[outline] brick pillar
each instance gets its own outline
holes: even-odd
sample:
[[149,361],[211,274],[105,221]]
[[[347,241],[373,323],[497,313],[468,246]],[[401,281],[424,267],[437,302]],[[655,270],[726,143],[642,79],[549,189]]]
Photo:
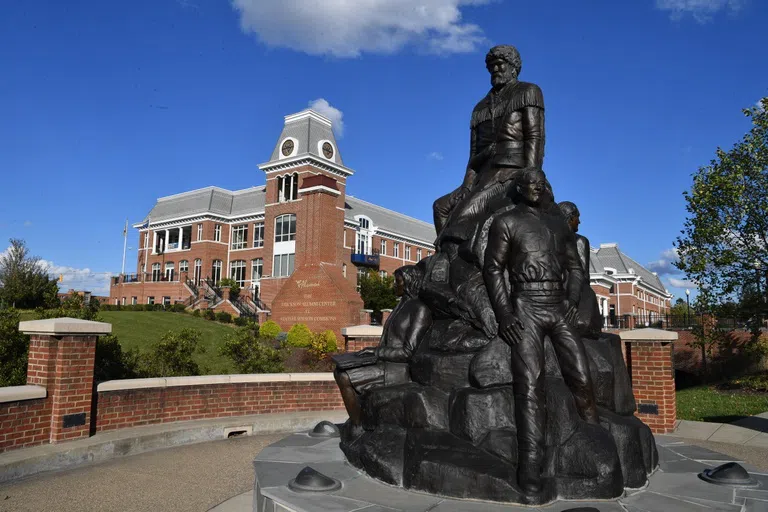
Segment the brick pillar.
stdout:
[[385,325],[392,311],[392,309],[383,309],[382,312],[382,325]]
[[373,312],[373,310],[367,309],[362,309],[360,315],[360,316],[361,325],[371,325],[372,321],[372,319],[371,315]]
[[58,318],[42,320],[20,322],[19,330],[24,333],[30,335],[30,347],[28,361],[27,384],[44,386],[51,404],[50,431],[50,443],[89,436],[90,420],[92,405],[95,349],[98,336],[111,333],[111,324],[68,318]]
[[634,395],[638,406],[637,416],[650,427],[655,434],[671,433],[674,429],[676,420],[676,401],[673,360],[673,346],[678,337],[677,332],[647,328],[618,333],[626,346],[626,355],[627,365],[631,378]]

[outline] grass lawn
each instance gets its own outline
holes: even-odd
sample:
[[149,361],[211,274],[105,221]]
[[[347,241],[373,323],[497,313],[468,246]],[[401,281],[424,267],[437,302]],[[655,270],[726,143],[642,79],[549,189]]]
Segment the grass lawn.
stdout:
[[195,359],[204,371],[211,374],[233,373],[234,369],[229,359],[219,354],[219,348],[223,343],[225,335],[232,332],[235,327],[231,324],[223,324],[181,313],[173,313],[161,311],[144,312],[124,311],[101,311],[99,315],[99,320],[113,324],[113,334],[117,336],[123,349],[137,348],[142,351],[147,351],[151,345],[158,341],[163,334],[170,330],[179,330],[183,328],[192,328],[201,332],[201,338],[200,345],[205,348],[205,353],[195,354]]
[[768,411],[768,393],[753,393],[741,391],[726,390],[718,390],[711,386],[700,386],[677,391],[676,395],[677,403],[677,419],[727,423],[745,417]]

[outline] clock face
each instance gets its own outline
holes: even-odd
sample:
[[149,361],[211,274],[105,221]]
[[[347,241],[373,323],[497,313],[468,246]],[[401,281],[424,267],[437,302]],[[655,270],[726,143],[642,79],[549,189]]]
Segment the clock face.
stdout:
[[282,153],[284,156],[288,156],[293,152],[294,148],[294,143],[292,140],[288,139],[283,144],[281,149]]
[[322,146],[322,150],[324,155],[327,159],[331,159],[333,157],[334,151],[332,146],[329,142],[325,142]]

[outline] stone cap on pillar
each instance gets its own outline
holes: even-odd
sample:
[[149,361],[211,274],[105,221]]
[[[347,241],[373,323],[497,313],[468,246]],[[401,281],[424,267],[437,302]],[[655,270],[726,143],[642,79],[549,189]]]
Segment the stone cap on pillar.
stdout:
[[28,334],[39,334],[59,336],[64,335],[104,335],[112,333],[112,325],[108,323],[84,320],[74,318],[64,317],[58,318],[28,321],[23,321],[19,323],[19,331]]
[[363,325],[358,325],[342,328],[341,331],[342,335],[348,337],[381,337],[383,330],[383,326]]
[[642,328],[644,329],[639,329],[624,331],[620,331],[619,335],[623,341],[676,341],[678,338],[678,332],[651,328]]

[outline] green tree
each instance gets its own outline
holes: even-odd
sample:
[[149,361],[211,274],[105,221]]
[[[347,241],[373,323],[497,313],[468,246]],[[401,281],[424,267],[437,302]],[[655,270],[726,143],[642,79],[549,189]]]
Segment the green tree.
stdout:
[[145,377],[195,376],[201,374],[201,368],[193,357],[195,353],[203,352],[203,347],[199,345],[201,334],[197,329],[184,328],[179,331],[167,331],[148,353],[142,354],[141,368],[140,372]]
[[48,268],[40,258],[30,256],[24,240],[11,239],[8,251],[0,255],[0,303],[18,308],[54,307],[58,305],[57,291],[58,287],[55,279],[50,278],[48,274]]
[[94,379],[97,383],[112,380],[137,378],[139,374],[140,357],[139,352],[133,349],[124,351],[116,335],[108,335],[99,337],[96,344],[95,356]]
[[390,309],[394,308],[398,300],[394,290],[394,278],[390,276],[381,277],[377,272],[369,269],[360,279],[360,295],[364,302],[364,308],[373,310],[376,316],[384,309]]
[[13,309],[0,310],[0,387],[9,386],[17,386],[26,384],[27,361],[29,346],[29,337],[18,331],[18,327],[20,319],[19,313]]
[[682,231],[675,244],[680,257],[676,266],[699,285],[701,303],[712,306],[739,295],[745,286],[753,286],[766,295],[765,277],[768,270],[768,98],[762,98],[761,106],[742,110],[752,123],[752,128],[728,152],[718,147],[715,159],[694,173],[691,191],[684,193],[688,215]]
[[284,373],[284,365],[285,355],[284,351],[276,349],[271,345],[272,339],[264,338],[259,335],[259,325],[254,323],[238,329],[233,333],[226,336],[221,350],[221,354],[231,359],[238,373]]

